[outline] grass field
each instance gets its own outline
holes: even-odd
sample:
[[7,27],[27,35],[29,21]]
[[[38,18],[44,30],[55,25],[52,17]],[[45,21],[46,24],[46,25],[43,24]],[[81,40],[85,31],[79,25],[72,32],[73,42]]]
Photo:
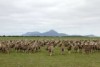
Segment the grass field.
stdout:
[[60,37],[36,37],[26,36],[28,37],[22,36],[24,37],[20,36],[12,36],[14,37],[10,36],[11,37],[7,36],[9,37],[0,37],[0,40],[17,40],[22,39],[35,40],[46,40],[44,39],[53,40],[51,39],[56,40],[100,40],[100,37],[86,37],[76,36],[72,36]]
[[[53,56],[49,56],[47,52],[46,52],[44,48],[42,48],[42,50],[40,52],[36,53],[19,53],[13,52],[9,54],[0,53],[0,67],[100,67],[100,52],[99,52],[88,54],[74,53],[68,54],[66,50],[65,55],[61,55],[60,53],[60,49],[59,48],[55,48],[55,54]],[[100,38],[95,38],[79,37],[62,37],[64,38],[58,37],[59,38],[55,37],[42,37],[44,38],[38,37],[0,37],[0,40],[11,40],[15,39],[13,40],[18,39],[41,39],[39,40],[44,39],[100,39]]]

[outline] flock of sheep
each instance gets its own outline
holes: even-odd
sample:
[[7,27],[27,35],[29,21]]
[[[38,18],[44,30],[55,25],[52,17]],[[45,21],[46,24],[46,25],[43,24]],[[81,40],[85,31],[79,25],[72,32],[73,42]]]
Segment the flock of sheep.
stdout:
[[44,47],[46,51],[47,51],[50,56],[55,52],[55,48],[58,47],[60,48],[61,52],[61,54],[64,54],[66,49],[68,53],[75,52],[86,53],[90,53],[98,51],[100,51],[100,40],[8,40],[2,41],[1,39],[0,44],[0,52],[3,53],[11,53],[12,51],[21,52],[29,53],[33,53],[41,51],[41,48]]

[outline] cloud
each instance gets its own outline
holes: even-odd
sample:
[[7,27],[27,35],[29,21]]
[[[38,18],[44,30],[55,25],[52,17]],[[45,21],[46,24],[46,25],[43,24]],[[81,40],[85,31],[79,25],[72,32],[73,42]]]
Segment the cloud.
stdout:
[[100,20],[100,2],[99,0],[8,0],[0,0],[0,35],[7,34],[7,35],[12,34],[19,35],[26,32],[33,31],[38,31],[43,32],[52,29],[59,31],[57,32],[62,32],[70,34],[81,34],[83,35],[88,34],[92,34],[99,35],[100,32],[98,32],[100,24],[99,22]]

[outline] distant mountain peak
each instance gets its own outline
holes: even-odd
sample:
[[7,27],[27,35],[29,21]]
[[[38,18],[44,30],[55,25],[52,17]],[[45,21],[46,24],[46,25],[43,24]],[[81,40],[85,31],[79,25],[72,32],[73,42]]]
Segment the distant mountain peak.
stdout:
[[[28,32],[22,35],[23,36],[81,36],[83,35],[68,35],[64,33],[59,33],[54,30],[50,30],[48,31],[43,33],[37,32],[39,31],[32,32]],[[89,37],[95,37],[95,35],[85,35],[83,36]]]
[[62,33],[62,34],[57,32],[54,30],[50,30],[48,31],[43,33],[37,32],[28,32],[22,35],[25,36],[66,36],[66,34]]
[[57,34],[59,33],[54,30],[50,30],[44,33],[48,33]]
[[54,30],[50,30],[47,32],[57,32]]

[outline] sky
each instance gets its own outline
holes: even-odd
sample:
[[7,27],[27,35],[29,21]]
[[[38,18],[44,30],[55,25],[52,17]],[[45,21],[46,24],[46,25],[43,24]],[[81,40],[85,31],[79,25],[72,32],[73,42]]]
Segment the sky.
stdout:
[[98,36],[100,36],[100,29],[99,31],[100,25],[100,0],[0,0],[0,35],[20,35],[27,32],[32,32],[36,31],[43,32],[48,31],[52,29],[58,32],[63,33],[69,34],[72,35],[72,34],[79,35],[87,35],[92,34]]

